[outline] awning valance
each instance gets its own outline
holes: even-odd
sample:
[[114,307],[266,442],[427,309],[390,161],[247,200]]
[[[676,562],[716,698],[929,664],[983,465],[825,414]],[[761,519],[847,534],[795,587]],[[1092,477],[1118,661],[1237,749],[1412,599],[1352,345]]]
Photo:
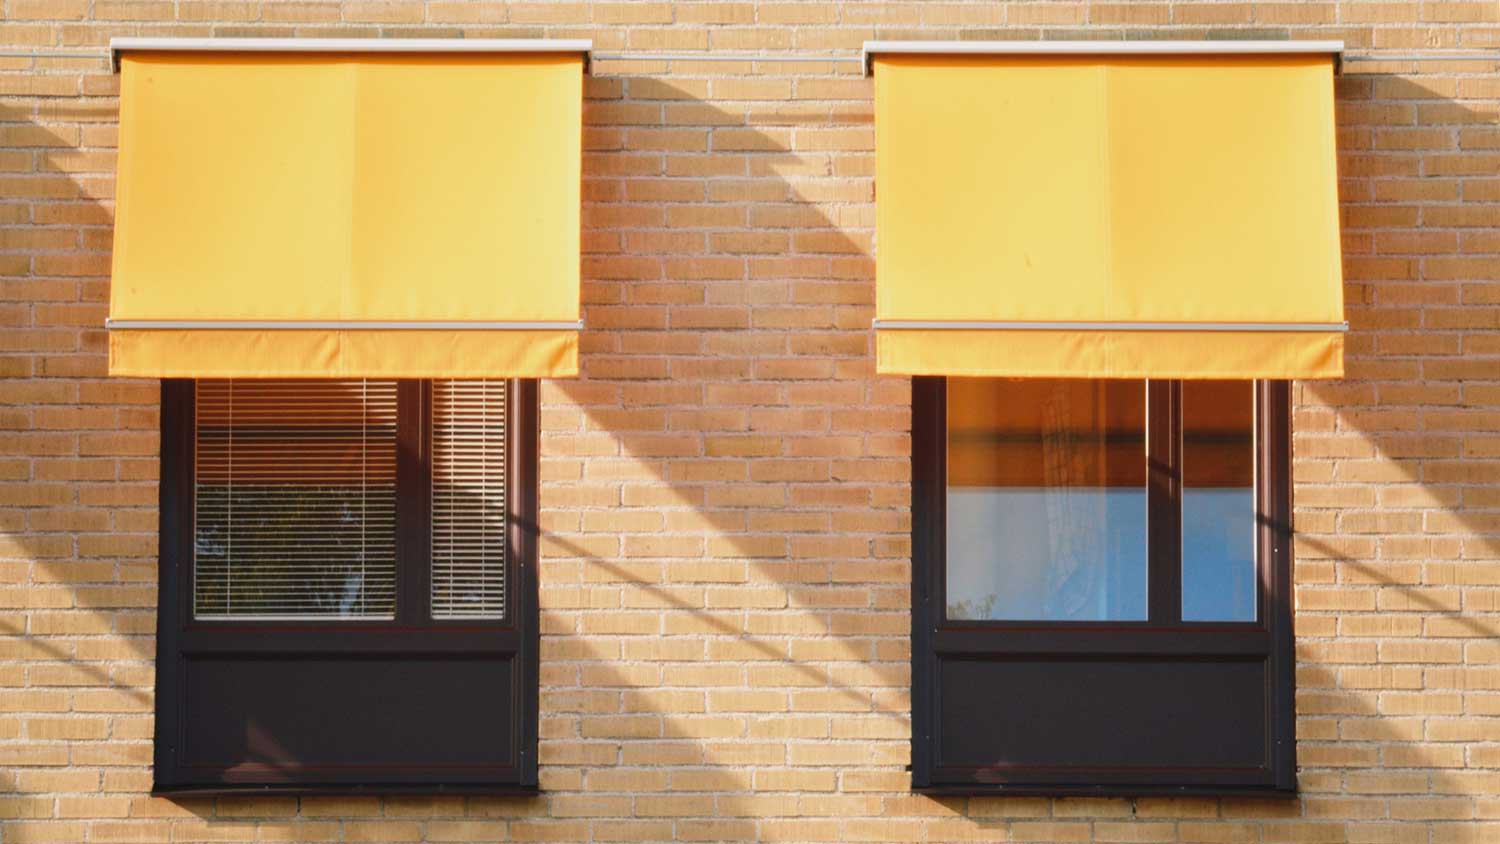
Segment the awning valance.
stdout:
[[560,377],[577,374],[582,77],[588,42],[475,42],[396,42],[302,41],[253,43],[143,40],[116,45],[122,74],[119,166],[109,330],[111,374],[154,377]]
[[877,366],[882,373],[963,375],[1190,378],[1328,378],[1342,375],[1343,315],[1333,110],[1333,75],[1340,45],[1332,42],[1030,42],[1023,44],[867,44],[875,70],[877,167]]

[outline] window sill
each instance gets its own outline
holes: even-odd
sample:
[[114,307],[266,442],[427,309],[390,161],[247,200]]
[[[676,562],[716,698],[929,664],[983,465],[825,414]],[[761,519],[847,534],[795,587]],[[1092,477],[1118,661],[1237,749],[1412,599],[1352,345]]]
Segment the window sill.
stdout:
[[1120,785],[1090,786],[974,784],[936,785],[912,788],[912,793],[936,797],[963,796],[1086,797],[1136,798],[1149,797],[1185,797],[1295,799],[1298,795],[1297,790],[1266,787],[1233,786],[1227,787],[1203,786],[1141,786]]
[[497,796],[536,797],[543,793],[539,787],[513,784],[382,784],[362,785],[340,784],[287,784],[270,785],[227,785],[221,784],[198,786],[179,785],[165,786],[153,784],[151,796],[173,799],[199,797],[291,796],[349,796],[354,795],[377,796]]

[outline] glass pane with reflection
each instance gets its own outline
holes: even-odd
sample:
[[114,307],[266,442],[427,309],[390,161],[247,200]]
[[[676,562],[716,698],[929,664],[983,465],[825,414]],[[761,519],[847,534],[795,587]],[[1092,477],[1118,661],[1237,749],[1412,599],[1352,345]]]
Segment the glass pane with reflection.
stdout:
[[1188,381],[1183,383],[1182,502],[1182,618],[1187,621],[1255,621],[1257,616],[1254,384],[1247,381]]
[[1030,379],[1024,380],[950,378],[947,382],[947,508],[946,563],[947,615],[950,619],[1079,621],[1142,620],[1147,616],[1146,386],[1141,380]]

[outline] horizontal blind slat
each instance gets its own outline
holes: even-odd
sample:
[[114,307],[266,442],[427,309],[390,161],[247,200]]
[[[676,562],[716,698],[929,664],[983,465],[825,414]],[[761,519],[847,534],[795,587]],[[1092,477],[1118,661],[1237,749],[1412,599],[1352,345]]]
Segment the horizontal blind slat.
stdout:
[[432,407],[431,592],[432,616],[438,619],[495,619],[504,618],[507,586],[507,439],[506,420],[507,382],[496,380],[452,380],[434,382]]
[[395,597],[396,430],[396,381],[349,380],[217,379],[196,382],[194,614],[203,619],[393,618]]

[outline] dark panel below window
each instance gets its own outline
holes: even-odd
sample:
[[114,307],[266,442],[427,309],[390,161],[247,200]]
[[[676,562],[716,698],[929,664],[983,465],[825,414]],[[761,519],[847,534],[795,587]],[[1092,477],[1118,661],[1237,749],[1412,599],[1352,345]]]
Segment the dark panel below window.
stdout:
[[428,777],[469,780],[477,770],[514,767],[513,659],[420,656],[415,658],[312,657],[299,659],[189,658],[184,665],[185,722],[184,766],[219,771],[231,782],[241,776],[259,781],[280,778],[335,781],[368,781],[385,769],[398,777],[421,771]]
[[1264,768],[1266,764],[1266,685],[1263,661],[945,659],[940,662],[939,767],[951,768],[1140,769]]

